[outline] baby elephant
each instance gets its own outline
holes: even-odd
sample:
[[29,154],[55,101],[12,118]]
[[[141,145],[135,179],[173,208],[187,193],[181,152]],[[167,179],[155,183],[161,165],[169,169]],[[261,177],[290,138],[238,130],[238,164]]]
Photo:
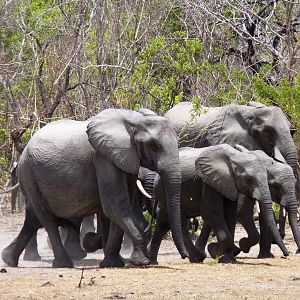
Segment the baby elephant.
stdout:
[[[181,188],[181,217],[182,227],[185,245],[189,253],[190,261],[195,262],[203,261],[206,256],[205,251],[198,251],[193,244],[190,238],[186,224],[187,218],[201,216],[204,220],[213,230],[216,235],[218,243],[218,250],[222,255],[219,261],[223,263],[230,263],[235,262],[235,255],[240,251],[234,244],[233,237],[236,220],[238,197],[243,195],[249,198],[258,200],[261,206],[263,215],[267,225],[284,255],[287,256],[288,252],[283,242],[279,233],[273,216],[272,201],[268,184],[267,171],[262,161],[254,154],[247,152],[241,152],[226,144],[222,144],[199,149],[191,148],[181,148],[179,152],[182,177]],[[157,263],[157,256],[161,241],[164,236],[169,229],[168,217],[167,212],[165,194],[160,178],[157,176],[154,186],[155,198],[160,201],[160,209],[157,218],[155,231],[149,249],[149,254],[153,263]],[[208,248],[212,255],[215,250],[213,246]]]
[[[280,161],[275,160],[262,151],[259,150],[251,151],[239,145],[234,148],[244,152],[253,154],[262,161],[266,168],[268,177],[268,183],[272,198],[273,201],[279,204],[287,210],[289,218],[289,222],[298,248],[296,253],[300,254],[300,233],[297,222],[297,202],[295,190],[295,184],[296,180],[294,176],[292,168],[288,165]],[[242,238],[239,242],[240,249],[244,252],[248,253],[251,247],[259,242],[259,251],[258,258],[272,258],[274,257],[271,251],[272,235],[269,231],[261,215],[259,216],[260,230],[260,234],[257,230],[253,219],[253,213],[254,201],[250,201],[246,196],[241,196],[238,201],[238,209],[237,218],[248,234],[248,238]],[[208,236],[211,230],[207,224],[204,224],[201,234],[195,245],[200,252],[204,251]]]

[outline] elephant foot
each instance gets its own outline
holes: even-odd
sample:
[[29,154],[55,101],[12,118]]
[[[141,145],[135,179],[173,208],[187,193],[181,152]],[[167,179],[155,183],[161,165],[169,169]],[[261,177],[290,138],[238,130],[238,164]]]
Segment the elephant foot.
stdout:
[[72,260],[69,258],[67,257],[63,259],[57,259],[55,258],[52,263],[52,267],[55,268],[73,268],[74,266]]
[[135,247],[131,255],[130,259],[130,263],[137,266],[142,266],[149,265],[151,262],[149,258],[145,256],[144,251],[140,248],[137,247],[136,249]]
[[204,253],[197,251],[195,251],[191,252],[193,253],[189,252],[189,261],[192,263],[202,263],[207,256],[205,252]]
[[103,248],[102,241],[102,237],[98,234],[93,232],[89,232],[85,234],[82,244],[83,244],[83,248],[89,253],[95,252],[96,250],[101,249]]
[[2,256],[2,259],[8,266],[13,267],[17,267],[18,265],[18,258],[20,257],[16,257],[13,253],[13,250],[8,246],[7,248],[3,249],[1,256]]
[[296,254],[300,254],[300,250],[299,247],[296,251]]
[[218,243],[212,242],[214,243],[210,243],[207,248],[210,255],[213,259],[217,259],[216,258],[221,256],[223,254],[220,248],[219,247]]
[[67,247],[65,247],[67,252],[69,256],[72,260],[80,260],[86,257],[87,256],[87,252],[81,248],[81,247],[77,245],[73,247],[70,245]]
[[151,265],[158,265],[157,256],[158,255],[151,255],[151,251],[148,255],[150,262]]
[[247,238],[243,238],[241,239],[240,239],[239,243],[239,247],[241,251],[245,253],[249,253],[250,249],[253,246],[248,244],[251,244],[249,243],[249,239]]
[[230,262],[231,264],[233,263],[237,263],[236,259],[233,257],[226,255],[223,255],[221,258],[220,256],[219,263],[229,264]]
[[41,260],[41,256],[39,255],[37,251],[26,251],[26,249],[23,257],[24,262],[25,261],[39,261]]
[[238,247],[234,245],[233,249],[233,253],[234,257],[238,255],[241,251],[242,250]]
[[274,255],[270,252],[269,251],[267,252],[260,251],[258,256],[257,258],[261,259],[270,258],[274,258]]
[[109,256],[105,256],[103,260],[100,264],[99,267],[102,268],[111,268],[118,267],[116,268],[124,267],[125,265],[124,261],[122,260],[120,256],[112,257],[114,256],[107,257]]
[[150,259],[150,264],[153,265],[158,265],[158,263],[157,259]]

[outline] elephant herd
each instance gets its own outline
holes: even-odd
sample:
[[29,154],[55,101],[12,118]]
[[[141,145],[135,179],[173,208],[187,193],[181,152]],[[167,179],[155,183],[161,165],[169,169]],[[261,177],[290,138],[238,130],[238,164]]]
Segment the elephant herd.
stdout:
[[[234,105],[195,109],[193,103],[183,102],[176,105],[162,117],[147,109],[142,109],[137,112],[123,109],[107,109],[86,121],[63,120],[52,122],[36,132],[28,143],[20,158],[18,166],[19,186],[26,199],[26,211],[24,224],[18,236],[2,253],[2,260],[10,266],[17,266],[21,252],[33,241],[38,229],[42,227],[46,229],[54,254],[53,267],[73,267],[72,252],[79,243],[78,232],[82,218],[96,213],[98,217],[98,232],[93,237],[99,247],[103,247],[104,255],[99,267],[121,267],[125,265],[120,253],[124,232],[129,236],[133,245],[130,263],[141,266],[156,263],[161,242],[166,233],[171,230],[174,243],[182,258],[188,258],[192,262],[202,262],[206,256],[205,249],[212,231],[216,236],[218,242],[209,244],[207,248],[213,258],[219,257],[219,262],[228,263],[235,262],[235,256],[241,251],[248,252],[253,245],[260,243],[259,257],[272,257],[270,250],[273,239],[286,257],[288,253],[276,225],[272,207],[273,200],[287,209],[290,224],[299,253],[300,249],[300,233],[297,221],[297,205],[296,188],[299,183],[297,171],[297,151],[290,132],[290,123],[279,107],[268,107],[256,102],[251,102],[247,105]],[[142,213],[142,197],[136,184],[138,178],[146,190],[154,199],[153,208],[158,204],[155,229],[152,235]],[[195,244],[191,241],[186,220],[200,215],[203,220],[202,230]],[[72,242],[62,244],[58,226],[65,226],[76,233]],[[248,237],[240,240],[238,248],[234,243],[234,230],[238,220],[248,233]],[[260,206],[260,235],[256,229],[253,219],[253,209],[256,199]]]

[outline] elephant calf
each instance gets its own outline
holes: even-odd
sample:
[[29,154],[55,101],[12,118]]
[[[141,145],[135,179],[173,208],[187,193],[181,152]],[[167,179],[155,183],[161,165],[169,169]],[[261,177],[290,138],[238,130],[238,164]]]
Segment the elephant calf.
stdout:
[[[277,161],[269,157],[262,151],[257,150],[253,151],[250,151],[238,144],[235,148],[241,151],[255,155],[258,159],[262,161],[266,169],[268,177],[268,183],[272,198],[273,201],[279,204],[287,210],[292,231],[298,248],[296,254],[300,253],[300,232],[297,223],[297,201],[295,193],[295,179],[292,168],[286,164]],[[253,219],[253,210],[255,201],[246,196],[244,195],[239,197],[238,206],[237,219],[247,232],[248,236],[243,238],[239,241],[239,246],[242,251],[246,253],[250,252],[250,248],[259,242],[259,251],[258,258],[272,258],[274,257],[270,250],[273,237],[265,223],[264,219],[260,213],[259,217],[260,229],[260,233],[258,232]],[[204,252],[211,229],[211,228],[208,224],[204,222],[200,236],[196,242],[196,248],[202,253]],[[215,243],[208,248],[213,251],[211,251],[212,256],[217,256],[220,252],[219,246]]]
[[[246,152],[241,152],[226,144],[223,144],[200,149],[190,148],[179,148],[179,154],[182,178],[181,189],[182,227],[185,245],[189,253],[190,261],[195,262],[203,261],[206,256],[205,251],[198,251],[194,246],[190,238],[186,225],[187,218],[195,217],[201,215],[204,220],[215,232],[219,246],[218,250],[222,255],[220,262],[227,263],[236,262],[234,257],[239,250],[234,244],[233,237],[236,219],[238,196],[245,196],[251,200],[255,199],[259,201],[266,222],[284,255],[287,256],[288,252],[277,229],[273,215],[271,195],[268,186],[268,181],[266,168],[262,162],[256,155]],[[157,176],[154,187],[155,197],[159,200],[161,204],[157,219],[155,231],[150,245],[149,252],[150,257],[153,262],[157,262],[157,256],[161,241],[163,237],[169,229],[167,209],[164,204],[166,200],[161,181]],[[216,249],[209,247],[209,250],[213,253]]]

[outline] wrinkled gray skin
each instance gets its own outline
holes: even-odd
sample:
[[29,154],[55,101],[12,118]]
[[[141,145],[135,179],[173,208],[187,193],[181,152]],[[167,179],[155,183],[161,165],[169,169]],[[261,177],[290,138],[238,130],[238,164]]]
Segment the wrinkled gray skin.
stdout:
[[[145,265],[150,263],[147,256],[145,235],[142,228],[143,216],[139,205],[136,200],[136,181],[139,167],[143,166],[158,172],[162,178],[168,203],[167,204],[174,241],[183,259],[187,254],[182,240],[181,225],[177,221],[180,217],[180,184],[181,178],[176,135],[167,119],[153,115],[145,116],[140,113],[127,110],[107,109],[85,122],[67,120],[63,120],[50,123],[37,132],[31,139],[22,153],[19,164],[19,175],[20,187],[26,198],[32,206],[37,217],[46,230],[52,245],[54,256],[53,267],[72,267],[73,263],[62,244],[58,230],[59,220],[63,219],[80,218],[98,212],[102,207],[104,214],[101,219],[105,234],[103,234],[104,259],[99,266],[104,267],[119,267],[125,265],[119,254],[124,231],[129,235],[133,243],[134,250],[131,256],[131,263],[138,265]],[[36,230],[29,224],[23,224],[26,230],[22,230],[14,242],[2,251],[2,259],[10,266],[17,266],[19,256]]]
[[[278,162],[268,156],[261,150],[249,151],[241,146],[238,145],[234,148],[244,152],[254,154],[257,158],[261,160],[266,168],[268,177],[268,183],[272,199],[272,200],[286,208],[289,218],[289,220],[297,247],[297,253],[300,253],[300,233],[297,222],[297,201],[295,193],[295,179],[292,168],[285,164]],[[238,199],[238,210],[237,219],[245,229],[248,235],[248,238],[242,238],[239,242],[239,247],[243,252],[248,253],[251,247],[258,243],[260,244],[258,258],[274,258],[273,254],[270,252],[272,240],[272,235],[266,226],[264,218],[263,219],[260,213],[259,219],[260,225],[260,233],[258,232],[253,219],[253,210],[255,201],[244,195]],[[204,223],[200,236],[196,242],[196,247],[201,253],[205,253],[205,248],[211,229],[209,225]],[[216,244],[215,254],[218,252]]]
[[[295,188],[295,184],[296,180],[291,167],[283,163],[277,161],[269,157],[262,151],[257,150],[249,152],[257,156],[265,165],[268,175],[268,183],[272,198],[272,200],[279,204],[287,210],[289,221],[297,247],[297,253],[300,253],[300,233],[297,222],[297,202]],[[253,206],[253,202],[250,202],[245,199],[241,199],[238,211],[239,220],[246,230],[248,234],[248,239],[242,239],[240,242],[241,251],[248,252],[252,246],[256,244],[259,240],[260,244],[260,251],[258,257],[262,258],[273,257],[270,251],[272,238],[263,221],[260,217],[261,232],[260,239],[252,218]],[[248,152],[248,150],[241,146],[237,146],[237,149],[244,152]],[[246,202],[252,204],[251,206],[245,205]]]
[[[216,107],[202,107],[198,110],[194,109],[192,102],[183,102],[176,105],[170,110],[165,115],[171,122],[179,138],[179,146],[182,147],[186,146],[198,148],[225,143],[233,146],[237,144],[241,145],[250,150],[262,150],[270,156],[274,156],[281,160],[281,155],[292,168],[295,176],[298,180],[297,167],[298,160],[297,151],[290,132],[291,125],[280,108],[276,107],[269,107],[257,102],[250,102],[247,106],[233,104],[228,106]],[[297,181],[297,188],[299,185],[299,181]],[[275,148],[279,151],[274,152]]]
[[[225,263],[230,263],[235,262],[234,256],[239,252],[238,248],[234,246],[233,237],[236,219],[237,201],[238,197],[242,195],[246,196],[252,199],[257,199],[261,205],[262,211],[267,224],[284,255],[288,255],[288,252],[282,241],[281,237],[277,229],[273,215],[271,195],[268,187],[267,172],[263,164],[255,155],[247,153],[241,152],[226,144],[222,144],[201,149],[189,148],[179,148],[180,163],[182,176],[181,191],[182,226],[185,245],[189,253],[190,261],[195,262],[203,261],[206,256],[204,251],[200,252],[194,246],[191,240],[187,229],[186,222],[187,218],[195,217],[201,215],[205,222],[211,226],[216,234],[219,246],[218,249],[213,244],[209,247],[209,251],[212,256],[216,256],[215,250],[219,250],[217,254],[221,254],[220,262]],[[162,183],[158,175],[155,184],[155,196],[161,204],[156,223],[156,227],[150,247],[149,254],[153,262],[157,262],[157,255],[160,244],[163,237],[169,229],[168,218],[168,214],[164,205],[165,201]]]

